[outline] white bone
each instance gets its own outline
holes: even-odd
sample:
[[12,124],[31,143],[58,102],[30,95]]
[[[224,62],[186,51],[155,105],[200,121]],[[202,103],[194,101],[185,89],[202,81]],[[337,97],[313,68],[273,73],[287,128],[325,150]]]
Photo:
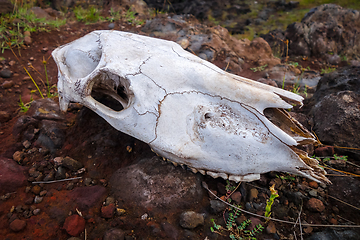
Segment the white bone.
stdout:
[[[306,153],[295,149],[295,145],[316,142],[315,138],[284,110],[292,107],[292,103],[301,104],[303,97],[289,92],[228,73],[184,50],[177,43],[118,31],[95,31],[54,51],[53,56],[59,68],[58,87],[61,109],[65,112],[70,102],[77,102],[93,110],[118,130],[130,135],[149,144],[155,152],[174,162],[185,165],[202,173],[237,181],[251,181],[259,178],[260,174],[270,171],[283,171],[304,176],[319,182],[329,182],[325,176],[325,171],[317,166],[317,161],[308,157]],[[118,103],[120,109],[114,109],[104,104],[96,97],[96,93],[106,95]],[[269,120],[264,114],[264,109],[269,109]]]

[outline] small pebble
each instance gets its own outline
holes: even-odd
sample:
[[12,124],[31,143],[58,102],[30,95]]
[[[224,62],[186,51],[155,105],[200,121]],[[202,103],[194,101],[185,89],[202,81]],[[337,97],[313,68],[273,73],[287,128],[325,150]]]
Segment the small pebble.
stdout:
[[249,201],[252,202],[253,200],[254,199],[258,198],[258,190],[256,188],[252,188],[250,191],[249,196]]
[[47,193],[47,191],[45,190],[42,191],[38,194],[42,197],[46,195]]
[[111,204],[107,206],[102,206],[101,209],[101,216],[104,218],[112,218],[114,216],[115,210],[115,205],[113,204]]
[[16,151],[13,155],[13,160],[19,163],[21,162],[24,156],[23,152],[19,151]]
[[40,209],[37,209],[33,210],[33,215],[37,215],[42,211]]
[[31,192],[35,194],[36,195],[38,195],[40,193],[41,189],[42,188],[38,185],[36,185],[32,187]]
[[105,205],[115,204],[115,198],[111,196],[110,196],[108,197],[107,197],[105,201]]
[[27,140],[22,143],[25,149],[27,149],[31,146],[31,142]]
[[41,203],[43,199],[43,197],[35,196],[34,201],[35,204]]
[[11,79],[10,81],[4,81],[2,85],[1,85],[3,89],[11,89],[9,88],[13,87],[14,83]]
[[21,231],[22,230],[26,227],[26,221],[18,219],[16,219],[10,223],[10,226],[9,226],[12,231],[17,232]]
[[[13,75],[12,74],[11,70],[7,69],[4,69],[0,71],[0,76],[3,78],[9,78]],[[14,84],[14,82],[12,81],[5,81],[2,86],[5,89],[12,87]],[[5,83],[5,87],[4,85]]]
[[187,212],[183,212],[180,216],[180,226],[184,228],[191,229],[193,229],[200,225],[204,225],[204,215],[193,211],[185,211]]
[[90,178],[85,178],[84,180],[84,184],[85,186],[89,186],[91,183],[92,179]]
[[323,212],[325,209],[325,207],[322,201],[318,199],[314,198],[312,198],[308,201],[307,205],[308,209],[314,212]]
[[309,191],[309,195],[313,197],[317,197],[318,193],[317,190],[313,189]]

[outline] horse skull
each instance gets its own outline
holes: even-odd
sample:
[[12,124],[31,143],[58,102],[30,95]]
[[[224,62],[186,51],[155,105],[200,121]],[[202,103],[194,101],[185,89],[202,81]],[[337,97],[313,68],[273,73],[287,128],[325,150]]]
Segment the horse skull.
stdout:
[[[286,109],[292,108],[291,102],[301,104],[302,97],[284,90],[266,85],[228,73],[184,50],[176,43],[125,32],[104,30],[93,32],[79,39],[54,50],[53,55],[59,69],[58,84],[61,110],[66,111],[70,102],[80,103],[97,113],[116,129],[148,143],[155,152],[174,162],[186,165],[196,171],[216,177],[237,181],[250,181],[259,179],[261,173],[272,171],[283,171],[303,176],[319,182],[329,182],[323,169],[319,167],[317,161],[308,157],[305,153],[294,146],[317,142],[312,135],[287,113]],[[119,107],[111,107],[100,102],[99,94],[118,103]]]

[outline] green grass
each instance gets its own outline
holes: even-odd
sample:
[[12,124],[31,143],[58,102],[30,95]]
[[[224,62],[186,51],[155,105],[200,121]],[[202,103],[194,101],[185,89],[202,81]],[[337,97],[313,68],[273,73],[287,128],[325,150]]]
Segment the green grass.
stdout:
[[9,49],[11,45],[12,46],[19,47],[24,44],[25,32],[34,32],[49,31],[54,28],[58,28],[66,23],[66,19],[47,20],[44,18],[37,18],[33,12],[29,10],[34,5],[26,4],[19,6],[15,4],[14,11],[11,13],[5,14],[0,16],[0,44],[1,52],[3,53],[5,49]]
[[84,22],[87,24],[95,23],[104,20],[104,18],[100,15],[101,11],[93,6],[89,6],[91,7],[85,9],[80,6],[78,6],[73,9],[73,11],[75,16],[78,22]]

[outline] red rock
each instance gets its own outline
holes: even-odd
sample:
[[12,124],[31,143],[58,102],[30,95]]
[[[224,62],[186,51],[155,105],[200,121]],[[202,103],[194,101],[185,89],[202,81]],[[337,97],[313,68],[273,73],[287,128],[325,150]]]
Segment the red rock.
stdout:
[[18,232],[22,230],[26,227],[26,221],[18,219],[16,219],[10,223],[10,229],[15,232]]
[[318,199],[314,198],[311,198],[308,202],[307,206],[309,210],[316,212],[323,212],[325,209],[325,207],[322,201]]
[[107,206],[102,206],[101,211],[101,216],[104,218],[112,218],[114,215],[115,210],[115,206],[114,204],[110,204]]
[[7,89],[11,88],[14,84],[15,83],[11,80],[9,81],[4,81],[2,85],[2,88]]
[[240,192],[237,191],[235,192],[231,195],[231,199],[234,201],[236,202],[234,203],[240,204],[242,196]]
[[2,194],[15,191],[17,188],[22,186],[27,183],[26,182],[27,178],[25,174],[24,173],[25,168],[17,164],[14,160],[2,157],[0,157],[0,194]]
[[308,183],[311,188],[317,189],[318,187],[318,183],[314,181],[312,181]]
[[251,230],[253,230],[256,226],[260,224],[263,225],[263,224],[259,218],[255,217],[251,217],[248,219],[252,221],[251,222],[248,228]]
[[77,236],[82,232],[84,231],[85,227],[85,219],[80,216],[76,214],[75,214],[66,218],[63,227],[69,235],[73,236]]
[[334,147],[332,146],[327,146],[323,147],[320,147],[316,149],[315,150],[315,155],[321,157],[333,156],[335,152]]
[[71,191],[70,196],[77,205],[79,209],[79,210],[84,211],[95,205],[100,202],[103,196],[105,196],[106,192],[106,188],[98,185],[94,186],[86,187],[78,187]]
[[276,227],[274,222],[270,221],[267,227],[266,226],[266,231],[268,234],[272,234],[276,233]]

